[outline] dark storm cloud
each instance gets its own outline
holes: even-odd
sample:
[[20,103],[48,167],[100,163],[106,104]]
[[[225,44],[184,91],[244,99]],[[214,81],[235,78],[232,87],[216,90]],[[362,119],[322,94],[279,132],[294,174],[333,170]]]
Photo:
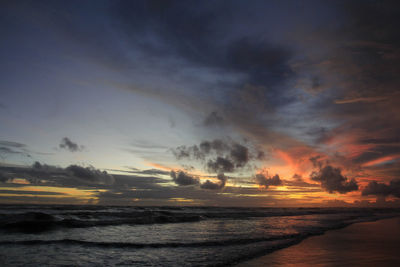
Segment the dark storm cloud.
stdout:
[[215,190],[219,190],[225,187],[226,181],[227,181],[227,177],[223,174],[219,174],[217,177],[217,178],[219,181],[219,183],[215,183],[210,181],[211,180],[205,180],[207,181],[202,184],[201,183],[201,188],[204,189]]
[[363,189],[362,194],[364,196],[371,195],[382,196],[386,196],[384,197],[391,195],[400,198],[400,179],[395,179],[389,182],[389,184],[379,183],[375,181],[369,182],[369,184]]
[[353,191],[358,191],[358,186],[357,182],[353,179],[350,180],[346,177],[341,174],[341,168],[335,168],[329,165],[327,165],[316,171],[312,172],[310,176],[313,181],[321,182],[321,187],[327,191],[327,192],[332,193],[337,192],[343,194]]
[[242,38],[231,44],[231,45],[228,49],[228,54],[227,56],[229,64],[235,70],[247,73],[251,77],[249,82],[256,85],[270,86],[286,80],[289,75],[293,73],[289,65],[289,61],[292,57],[292,53],[288,48],[283,46],[273,45],[267,42],[255,39],[246,38]]
[[64,137],[59,145],[60,148],[65,149],[71,152],[75,152],[82,151],[84,148],[84,146],[78,144],[72,141],[67,137]]
[[[232,127],[232,132],[246,137],[255,143],[281,148],[303,145],[295,130],[291,120],[286,127],[277,128],[282,124],[275,117],[283,118],[291,112],[299,115],[301,127],[306,128],[306,114],[318,119],[305,132],[312,137],[316,145],[325,145],[336,138],[343,141],[354,128],[364,134],[360,137],[353,137],[350,145],[371,146],[360,155],[344,157],[347,161],[358,165],[398,152],[398,142],[393,141],[400,135],[399,100],[400,38],[398,32],[400,21],[399,1],[342,1],[325,3],[299,4],[284,1],[284,14],[276,7],[278,2],[254,1],[247,3],[239,1],[120,1],[88,2],[77,5],[72,2],[49,1],[16,3],[9,1],[1,13],[4,21],[13,20],[12,27],[4,23],[4,41],[10,40],[17,31],[14,24],[29,25],[28,30],[40,29],[44,32],[50,27],[48,43],[55,47],[65,43],[64,53],[86,61],[89,58],[114,70],[128,69],[128,76],[139,70],[151,73],[142,86],[137,86],[135,77],[127,88],[141,92],[181,107],[185,105],[203,114],[212,111],[203,123],[207,126],[224,124]],[[263,155],[251,149],[234,149],[233,145],[213,140],[194,146],[177,148],[174,152],[177,159],[197,160],[203,163],[205,168],[214,172],[243,168],[250,165],[252,159],[262,159]],[[354,180],[349,180],[333,167],[326,169],[320,159],[314,158],[314,167],[319,169],[314,176],[328,191],[351,191],[358,186]],[[299,76],[307,80],[310,88],[304,88],[307,93],[299,96],[291,89]],[[26,172],[37,177],[39,173],[53,181],[57,180],[52,171],[34,169]],[[0,144],[0,150],[5,154],[22,153],[23,149]],[[330,132],[331,127],[319,125],[321,121],[330,125],[344,124],[348,125],[343,132]],[[66,176],[62,183],[82,183],[61,169],[60,174]],[[181,74],[188,69],[199,79],[189,79],[188,87]],[[273,113],[296,100],[298,105],[289,112]],[[159,90],[148,89],[159,77],[163,82]],[[202,80],[211,73],[217,73],[218,81]],[[184,94],[173,90],[174,86],[184,88]],[[307,10],[312,10],[311,22],[305,14]],[[4,49],[12,55],[20,54],[12,49]],[[340,146],[332,141],[329,147],[335,149]],[[281,132],[292,131],[290,139]],[[223,79],[230,75],[236,78],[231,81]],[[26,8],[23,13],[14,12],[19,8]],[[330,175],[322,177],[323,169]],[[325,5],[329,12],[322,12]],[[33,42],[35,49],[41,46]],[[208,72],[203,78],[201,71]],[[300,21],[294,19],[300,15]]]
[[[341,23],[312,32],[310,38],[302,44],[309,46],[310,50],[306,49],[303,53],[310,60],[305,64],[300,64],[298,69],[294,67],[300,76],[304,74],[309,78],[318,77],[319,91],[317,95],[318,102],[312,108],[328,119],[340,123],[339,130],[330,131],[328,129],[316,134],[317,143],[327,143],[338,140],[343,141],[348,135],[352,138],[350,146],[359,147],[358,151],[352,155],[345,155],[348,163],[356,165],[360,165],[376,159],[398,153],[398,136],[400,136],[400,127],[399,106],[400,96],[398,92],[400,63],[400,39],[398,33],[398,25],[400,25],[400,5],[399,1],[336,1],[333,6],[335,10],[339,12]],[[317,53],[315,48],[321,49]]]
[[255,175],[255,180],[258,185],[262,186],[267,189],[270,186],[278,186],[283,184],[283,182],[280,178],[278,174],[277,174],[272,177],[268,177],[263,174],[260,173]]
[[[291,51],[282,45],[272,45],[268,40],[257,37],[251,37],[243,32],[239,32],[230,26],[234,19],[227,14],[231,12],[240,12],[240,4],[232,3],[228,5],[222,2],[211,2],[199,4],[198,2],[186,1],[160,1],[130,2],[122,1],[115,5],[114,13],[115,19],[119,20],[122,28],[133,43],[138,43],[140,47],[146,50],[153,55],[169,55],[182,58],[196,65],[224,69],[231,71],[242,72],[248,75],[250,82],[267,85],[273,84],[291,71],[287,61],[291,58]],[[153,38],[143,38],[145,36]]]
[[199,161],[205,164],[205,168],[210,172],[218,173],[229,172],[233,172],[238,169],[243,168],[248,165],[251,160],[261,160],[264,156],[263,152],[232,141],[227,142],[219,139],[216,139],[212,141],[202,141],[199,145],[187,146],[181,146],[172,150],[173,153],[178,160],[185,159]]
[[[259,103],[265,103],[267,98],[274,98],[269,102],[269,106],[278,106],[287,102],[291,97],[283,93],[286,89],[284,85],[294,74],[289,63],[294,56],[294,49],[288,45],[270,37],[273,28],[269,22],[265,30],[259,19],[275,12],[266,3],[258,2],[252,7],[241,2],[231,2],[215,1],[211,2],[179,1],[115,1],[100,5],[83,5],[78,9],[67,3],[63,4],[68,8],[53,7],[48,13],[52,15],[50,20],[54,26],[71,40],[78,42],[81,48],[85,48],[85,56],[97,61],[114,69],[128,69],[147,68],[160,70],[163,74],[155,74],[168,82],[159,85],[166,87],[161,90],[148,89],[142,90],[133,83],[125,88],[154,96],[181,106],[188,101],[190,107],[195,106],[202,109],[207,104],[219,115],[230,112],[234,106],[237,114],[258,117],[262,114],[248,112],[247,105],[237,105],[241,94],[236,92],[243,90],[247,84],[261,86],[263,93]],[[171,77],[179,77],[177,86],[187,87],[185,82],[194,87],[205,89],[207,94],[222,88],[215,98],[206,97],[197,101],[190,90],[182,94],[166,86],[171,83],[175,85],[176,80]],[[191,79],[184,81],[185,73],[183,66],[205,73],[205,79]],[[250,26],[249,19],[253,13],[257,18],[252,27],[254,32],[238,28]],[[220,116],[214,116],[204,123],[218,124],[222,121]],[[208,81],[210,73],[223,73],[217,81]],[[222,118],[229,123],[233,115]],[[68,15],[62,13],[65,8],[69,11]],[[140,58],[144,59],[142,64],[136,61]],[[109,35],[117,38],[105,38]],[[168,61],[168,67],[162,64]],[[176,101],[185,97],[185,101]],[[81,19],[81,12],[86,15]],[[98,16],[103,12],[104,17]],[[231,76],[236,79],[225,78]],[[166,74],[172,71],[173,75]],[[246,113],[240,112],[246,109]],[[148,78],[153,81],[153,77]]]
[[[397,28],[400,22],[399,2],[395,1],[384,1],[354,1],[336,2],[333,7],[341,13],[342,23],[320,32],[314,32],[309,44],[312,48],[316,45],[326,44],[323,48],[325,51],[319,54],[318,58],[324,60],[325,64],[318,65],[322,71],[322,77],[317,78],[330,82],[335,82],[332,78],[336,78],[336,83],[328,85],[334,87],[339,86],[337,92],[344,95],[337,95],[338,99],[337,104],[344,104],[339,109],[350,109],[353,103],[357,108],[369,103],[373,104],[383,100],[396,91],[395,86],[400,80],[396,74],[400,66],[399,50],[400,40],[397,33]],[[310,56],[315,60],[317,55],[312,52],[305,52]],[[325,73],[326,68],[337,73]]]
[[[286,93],[288,84],[294,75],[290,62],[295,56],[295,47],[287,42],[279,41],[276,35],[281,35],[280,23],[271,21],[263,22],[264,18],[275,15],[275,10],[283,14],[284,5],[273,5],[260,1],[251,5],[238,1],[229,2],[219,1],[206,2],[184,1],[105,1],[100,4],[82,3],[79,7],[68,2],[51,2],[23,5],[26,10],[15,16],[22,17],[28,13],[30,20],[25,24],[33,23],[40,28],[45,24],[49,29],[49,37],[60,39],[59,45],[66,44],[66,50],[83,60],[96,62],[113,70],[129,70],[128,77],[132,74],[140,75],[141,70],[148,74],[141,82],[134,78],[122,87],[160,99],[180,107],[195,109],[213,111],[204,123],[208,125],[232,124],[232,128],[254,133],[253,127],[264,127],[262,117],[266,115],[265,109],[283,105],[293,100],[292,96]],[[196,74],[197,79],[185,77],[187,69]],[[108,81],[115,87],[116,81]],[[265,137],[266,133],[260,133],[259,137]],[[71,51],[73,47],[78,47],[77,51]],[[166,82],[156,84],[159,79]],[[174,88],[183,88],[182,92]],[[217,74],[217,78],[209,78]]]
[[[22,15],[29,14],[30,22],[44,25],[48,25],[53,34],[60,38],[65,38],[67,42],[77,43],[85,56],[115,69],[136,68],[138,62],[132,59],[132,52],[145,56],[145,63],[152,62],[153,65],[161,66],[163,62],[174,60],[181,62],[197,69],[204,69],[221,71],[228,73],[241,75],[246,78],[238,85],[237,90],[245,83],[268,86],[272,86],[287,80],[292,73],[289,61],[294,55],[293,50],[282,43],[276,43],[268,36],[271,27],[267,30],[260,26],[254,27],[255,32],[250,32],[246,30],[238,30],[235,25],[243,23],[249,24],[249,12],[259,18],[273,12],[267,4],[259,2],[252,7],[240,2],[230,2],[216,1],[210,2],[184,1],[105,1],[100,4],[83,3],[78,7],[72,3],[66,2],[49,2],[34,4],[27,3],[23,6],[11,5],[6,11],[10,12],[20,8]],[[270,91],[272,95],[278,93]],[[115,38],[106,38],[111,35]]]
[[189,174],[183,171],[179,171],[175,172],[176,171],[171,171],[170,174],[171,177],[176,184],[180,186],[194,185],[199,184],[199,179],[196,177],[192,176]]

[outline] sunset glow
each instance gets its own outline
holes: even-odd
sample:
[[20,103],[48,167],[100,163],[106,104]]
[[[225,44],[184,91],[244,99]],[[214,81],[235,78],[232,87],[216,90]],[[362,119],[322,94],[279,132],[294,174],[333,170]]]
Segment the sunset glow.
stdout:
[[5,1],[1,6],[3,36],[1,44],[0,151],[0,203],[20,203],[114,205],[182,205],[295,207],[304,206],[399,206],[397,182],[400,174],[400,114],[398,29],[393,21],[399,20],[390,4],[360,3],[356,1],[311,2],[307,3],[279,1],[248,3],[244,1],[195,3],[154,1],[88,1],[80,5],[64,1]]

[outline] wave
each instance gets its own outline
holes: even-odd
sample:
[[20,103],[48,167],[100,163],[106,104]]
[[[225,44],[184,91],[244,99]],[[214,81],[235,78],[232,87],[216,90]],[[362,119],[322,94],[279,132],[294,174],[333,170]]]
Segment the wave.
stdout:
[[7,241],[0,241],[0,245],[50,245],[54,244],[73,245],[79,245],[89,247],[120,248],[168,248],[191,247],[207,247],[222,246],[243,245],[262,242],[285,240],[292,242],[300,241],[310,236],[320,235],[330,230],[340,229],[355,223],[365,222],[394,217],[397,215],[385,215],[387,216],[365,218],[363,219],[337,223],[329,226],[319,227],[313,227],[308,229],[301,233],[276,235],[274,236],[253,238],[230,239],[209,241],[177,243],[172,242],[160,243],[141,243],[119,242],[112,242],[92,241],[72,239],[42,240],[29,240]]
[[274,236],[266,238],[233,239],[213,241],[196,242],[186,243],[175,243],[171,242],[163,243],[140,243],[118,242],[101,242],[70,239],[48,240],[30,240],[8,241],[0,241],[0,245],[51,245],[55,244],[70,245],[78,245],[88,247],[118,248],[133,248],[137,249],[144,248],[164,248],[205,247],[226,246],[239,245],[243,245],[261,242],[283,240],[288,240],[300,238],[303,238],[307,235],[301,234],[293,234],[289,235]]
[[[223,251],[234,251],[234,253],[228,253],[230,256],[224,256],[219,259],[221,263],[213,263],[212,266],[231,266],[250,259],[265,255],[277,250],[297,244],[308,237],[322,234],[329,230],[343,228],[354,223],[369,221],[399,216],[398,212],[397,214],[381,214],[378,216],[365,217],[343,221],[337,221],[333,224],[311,227],[307,229],[303,228],[301,233],[276,235],[266,237],[244,238],[195,242],[175,242],[153,243],[112,242],[108,242],[72,239],[41,240],[37,239],[33,240],[5,241],[0,241],[0,246],[8,247],[13,246],[29,246],[36,249],[36,246],[45,246],[58,245],[62,247],[78,247],[106,249],[130,249],[134,250],[147,249],[161,249],[165,248],[169,249],[202,248],[216,248],[211,250],[218,251],[224,248]],[[48,214],[37,214],[37,216],[49,219]]]
[[123,225],[158,224],[196,222],[203,220],[214,219],[227,219],[240,220],[244,219],[291,216],[320,215],[332,215],[337,214],[348,220],[352,218],[360,219],[373,217],[383,214],[392,214],[399,213],[399,209],[354,209],[350,208],[330,209],[310,208],[306,209],[300,208],[270,208],[266,209],[262,208],[211,208],[207,207],[191,208],[126,208],[113,208],[93,209],[63,209],[61,208],[36,211],[33,209],[21,209],[15,213],[6,213],[0,214],[0,229],[7,231],[21,232],[25,233],[42,232],[62,228],[79,228]]
[[0,222],[0,229],[27,233],[47,231],[58,228],[79,228],[103,226],[112,226],[128,224],[138,225],[141,224],[152,224],[173,223],[196,222],[202,219],[202,217],[198,215],[169,215],[159,214],[159,213],[150,215],[129,217],[127,216],[122,217],[104,216],[96,217],[82,216],[78,218],[71,218],[71,216],[63,217],[59,215],[53,215],[41,212],[29,212],[27,213],[10,215],[8,216],[3,216]]

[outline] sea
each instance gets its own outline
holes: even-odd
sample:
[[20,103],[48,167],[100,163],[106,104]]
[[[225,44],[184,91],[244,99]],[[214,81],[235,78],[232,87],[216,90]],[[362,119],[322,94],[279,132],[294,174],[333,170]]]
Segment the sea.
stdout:
[[232,266],[296,244],[308,237],[322,234],[328,230],[342,228],[353,223],[371,221],[399,216],[400,209],[348,208],[244,208],[196,207],[125,207],[107,206],[1,205],[0,210],[0,266]]

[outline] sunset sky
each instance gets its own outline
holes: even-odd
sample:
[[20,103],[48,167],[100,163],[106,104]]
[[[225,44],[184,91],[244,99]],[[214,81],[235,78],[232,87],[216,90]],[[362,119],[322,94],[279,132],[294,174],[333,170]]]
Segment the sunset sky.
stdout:
[[400,3],[396,1],[117,1],[5,1],[0,3],[0,203],[138,205],[272,206],[400,206]]

